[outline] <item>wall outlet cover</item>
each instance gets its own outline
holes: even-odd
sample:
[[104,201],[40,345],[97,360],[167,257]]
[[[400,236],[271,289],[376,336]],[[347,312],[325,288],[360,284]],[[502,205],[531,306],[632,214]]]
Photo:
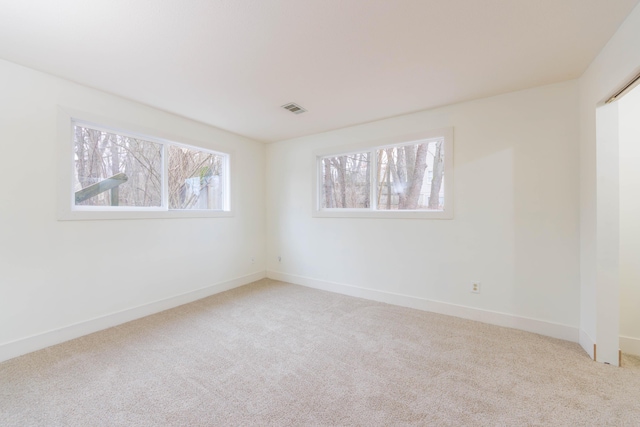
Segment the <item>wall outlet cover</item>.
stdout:
[[475,293],[480,293],[481,291],[481,283],[478,281],[473,281],[472,283],[471,281],[470,292]]

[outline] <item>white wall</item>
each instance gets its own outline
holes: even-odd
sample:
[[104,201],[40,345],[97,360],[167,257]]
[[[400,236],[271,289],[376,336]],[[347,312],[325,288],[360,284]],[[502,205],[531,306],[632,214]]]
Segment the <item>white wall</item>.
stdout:
[[[265,269],[264,194],[264,144],[7,62],[0,60],[0,180],[2,187],[0,194],[0,360],[123,321],[210,293],[262,277]],[[56,221],[57,185],[57,104],[103,116],[113,116],[137,125],[202,143],[203,147],[233,150],[235,156],[236,180],[231,185],[236,193],[235,217],[228,218],[77,221]],[[219,286],[103,321],[92,320],[217,284]],[[76,325],[65,333],[43,334],[71,326]]]
[[[269,144],[267,150],[267,184],[268,276],[349,293],[349,286],[369,289],[368,293],[351,293],[389,301],[395,298],[391,293],[405,295],[404,304],[411,305],[410,298],[444,302],[437,305],[439,311],[500,323],[499,317],[483,316],[488,311],[543,321],[535,331],[577,340],[579,320],[578,136],[577,81],[562,83],[402,116],[320,134]],[[449,126],[454,128],[455,219],[451,220],[311,218],[313,150],[372,140]],[[472,280],[482,281],[482,294],[471,294],[468,288]],[[483,310],[469,311],[455,305]]]
[[620,313],[620,347],[623,352],[640,355],[640,264],[639,260],[640,250],[640,99],[640,86],[619,101],[619,116],[620,128],[619,143],[620,165]]
[[[618,158],[617,147],[604,141],[596,142],[596,108],[640,70],[640,6],[637,6],[632,12],[579,80],[580,92],[580,243],[581,285],[580,289],[581,315],[581,345],[593,358],[593,343],[598,343],[598,361],[617,364],[619,302],[616,282],[608,278],[617,276],[617,263],[606,259],[618,250],[617,233],[606,230],[618,215],[617,207],[607,203],[607,198],[613,195],[617,187],[617,164]],[[598,234],[603,238],[598,240]]]

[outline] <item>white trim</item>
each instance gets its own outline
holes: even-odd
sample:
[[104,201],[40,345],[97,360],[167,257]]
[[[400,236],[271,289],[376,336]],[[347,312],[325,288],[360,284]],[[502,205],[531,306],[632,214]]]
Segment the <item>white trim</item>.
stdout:
[[127,210],[117,211],[113,210],[105,211],[73,210],[69,215],[59,215],[57,219],[61,221],[86,220],[118,220],[125,219],[129,220],[148,219],[192,218],[225,218],[234,216],[233,211],[203,210],[169,210],[165,211],[161,210]]
[[582,347],[592,360],[594,359],[594,350],[595,340],[587,333],[581,329],[579,331],[579,343],[581,347]]
[[595,333],[597,341],[596,361],[618,366],[619,362],[620,306],[620,233],[619,222],[620,218],[619,179],[619,103],[612,103],[596,109],[596,250],[596,328]]
[[425,210],[378,210],[356,209],[323,209],[313,211],[313,217],[322,218],[374,218],[397,219],[453,219],[453,215],[450,209],[433,211]]
[[[312,185],[312,216],[320,218],[372,218],[405,219],[411,218],[420,219],[453,219],[454,181],[453,140],[453,127],[448,127],[404,135],[390,137],[373,141],[368,141],[342,146],[317,150],[313,152]],[[375,198],[375,183],[377,179],[376,172],[377,168],[375,151],[379,149],[422,142],[432,141],[444,139],[444,195],[445,205],[443,210],[377,210],[375,206],[377,202]],[[371,175],[371,207],[359,209],[320,209],[322,191],[321,187],[322,181],[321,169],[322,159],[328,156],[339,156],[364,152],[369,150],[372,154],[370,171]]]
[[629,337],[623,336],[619,337],[620,346],[620,350],[624,353],[633,355],[640,356],[640,339],[636,338]]
[[505,313],[491,311],[417,297],[342,284],[274,271],[267,271],[267,277],[273,279],[313,288],[386,303],[446,315],[477,321],[484,323],[516,329],[574,342],[578,342],[579,334],[577,327],[536,319],[517,316]]
[[266,273],[262,271],[219,283],[206,287],[120,311],[73,324],[60,328],[6,343],[0,344],[0,362],[92,333],[182,305],[219,293],[251,283],[266,277]]

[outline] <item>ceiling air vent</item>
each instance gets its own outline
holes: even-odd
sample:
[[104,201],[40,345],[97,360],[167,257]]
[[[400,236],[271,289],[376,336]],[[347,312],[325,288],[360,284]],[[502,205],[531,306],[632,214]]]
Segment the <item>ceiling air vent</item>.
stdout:
[[295,114],[299,114],[303,113],[307,111],[302,107],[294,103],[289,103],[284,105],[281,107]]

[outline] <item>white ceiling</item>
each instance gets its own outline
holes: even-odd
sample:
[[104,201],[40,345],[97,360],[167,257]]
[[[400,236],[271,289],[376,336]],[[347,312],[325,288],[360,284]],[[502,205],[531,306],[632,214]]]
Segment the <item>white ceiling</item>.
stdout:
[[[579,77],[639,0],[181,0],[0,0],[0,58],[59,76],[262,141],[276,141],[429,108]],[[288,102],[296,102],[310,111],[297,116],[279,107]]]

